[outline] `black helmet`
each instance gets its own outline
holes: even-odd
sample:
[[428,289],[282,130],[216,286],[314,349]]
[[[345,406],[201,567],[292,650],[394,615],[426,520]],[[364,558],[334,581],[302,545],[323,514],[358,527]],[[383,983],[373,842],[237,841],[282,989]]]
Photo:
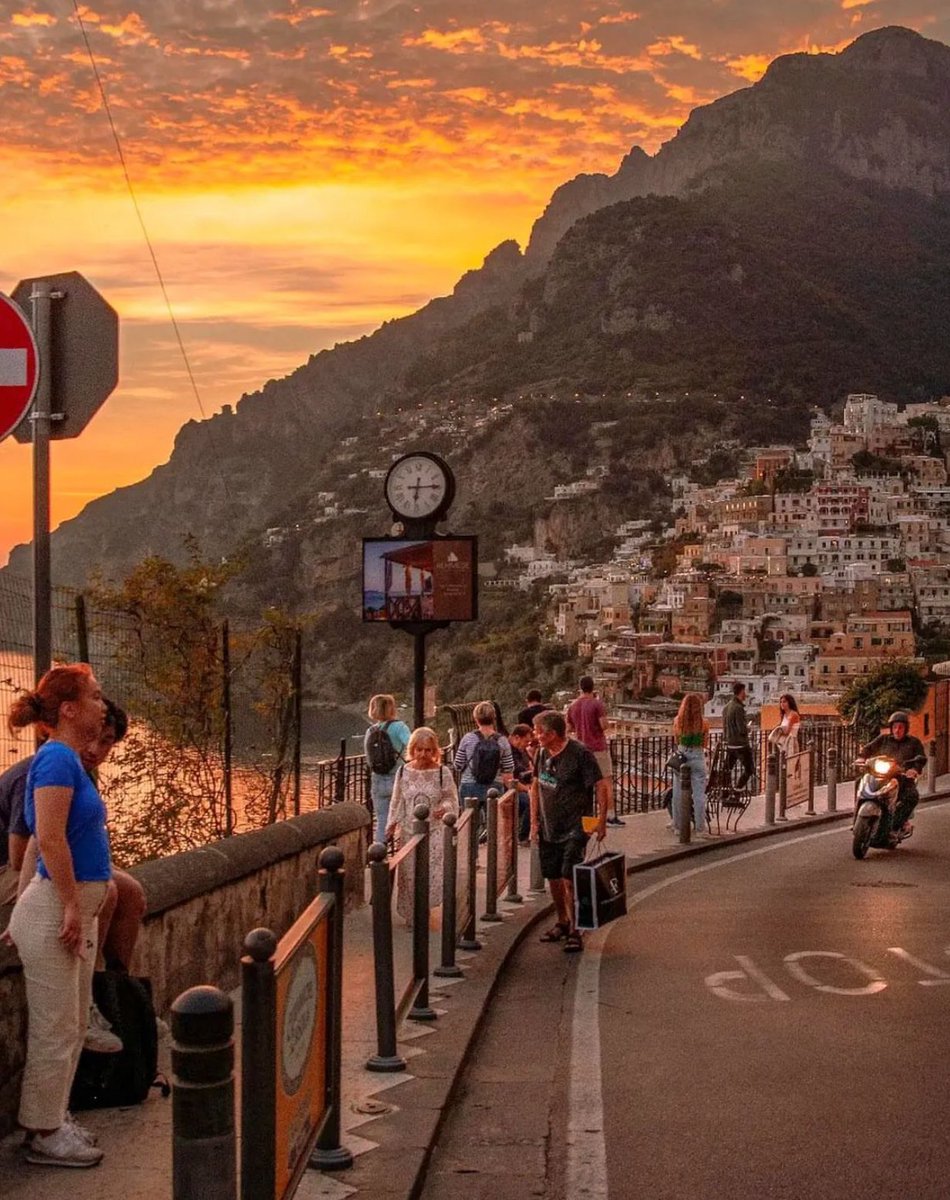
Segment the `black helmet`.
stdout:
[[902,723],[909,728],[910,724],[910,714],[904,710],[896,710],[890,716],[887,723],[888,727],[892,728],[895,723]]

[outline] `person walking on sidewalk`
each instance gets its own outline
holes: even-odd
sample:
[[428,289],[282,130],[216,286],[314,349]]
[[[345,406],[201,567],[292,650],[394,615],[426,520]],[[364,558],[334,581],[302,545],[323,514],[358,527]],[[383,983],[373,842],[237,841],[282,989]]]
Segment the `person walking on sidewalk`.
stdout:
[[105,806],[81,762],[81,751],[100,734],[106,710],[99,686],[87,664],[55,667],[41,678],[35,691],[20,693],[12,704],[8,721],[11,730],[38,724],[49,738],[37,751],[27,777],[24,817],[38,848],[37,873],[17,901],[8,930],[22,961],[28,1008],[27,1055],[22,1082],[19,1121],[27,1132],[23,1155],[29,1163],[68,1167],[94,1167],[103,1157],[90,1134],[70,1118],[66,1107],[86,1029],[97,940],[97,915],[112,875]]
[[[700,693],[687,693],[684,697],[673,723],[673,731],[677,747],[684,757],[685,765],[689,767],[693,807],[693,818],[697,837],[712,837],[707,825],[705,813],[706,769],[704,750],[708,729],[703,713],[704,701]],[[682,784],[681,771],[676,769],[673,773],[672,796],[672,811],[673,827],[676,832],[680,829],[682,797]]]
[[567,732],[575,736],[595,757],[607,786],[609,815],[607,825],[622,827],[627,823],[617,816],[614,803],[613,780],[613,767],[604,725],[607,715],[605,706],[594,691],[594,679],[589,675],[583,675],[579,681],[580,693],[567,710]]
[[369,701],[368,716],[371,723],[364,736],[364,754],[371,773],[370,786],[374,817],[374,839],[380,842],[389,823],[388,816],[396,773],[400,765],[406,761],[405,757],[411,731],[404,722],[398,720],[395,698],[390,694],[376,694]]
[[477,728],[465,734],[458,743],[453,765],[461,773],[459,791],[463,806],[470,807],[476,806],[484,812],[488,791],[493,788],[502,791],[512,782],[514,766],[512,749],[507,737],[497,731],[495,706],[489,701],[481,701],[474,706],[472,715]]
[[[443,899],[443,852],[442,819],[449,811],[458,815],[459,807],[457,790],[451,770],[442,764],[442,753],[435,730],[424,726],[413,731],[408,744],[408,762],[397,770],[385,835],[389,839],[398,833],[401,840],[406,841],[413,835],[414,809],[422,802],[429,807],[429,904],[432,923],[438,928],[438,909]],[[397,910],[410,926],[412,921],[414,889],[414,861],[411,855],[398,866]]]
[[584,859],[588,837],[582,821],[589,812],[592,790],[596,798],[598,822],[596,832],[598,843],[606,837],[608,794],[607,783],[593,754],[579,741],[567,738],[565,717],[556,711],[545,711],[535,718],[534,726],[540,747],[536,761],[536,772],[531,787],[531,839],[537,842],[542,875],[548,880],[558,920],[541,938],[542,942],[565,942],[564,951],[577,952],[583,950],[583,939],[574,922],[573,867]]
[[740,774],[733,785],[736,791],[743,791],[754,772],[754,760],[749,738],[748,721],[744,704],[746,697],[746,686],[740,682],[734,682],[733,687],[733,698],[727,703],[723,712],[723,738],[726,748],[726,767],[727,775],[731,780],[733,769],[737,763],[740,767]]

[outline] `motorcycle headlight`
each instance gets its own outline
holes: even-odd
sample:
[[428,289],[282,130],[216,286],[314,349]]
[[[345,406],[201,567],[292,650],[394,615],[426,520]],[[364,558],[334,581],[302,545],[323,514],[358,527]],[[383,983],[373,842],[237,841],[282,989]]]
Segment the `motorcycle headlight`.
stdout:
[[871,768],[874,774],[883,777],[890,773],[892,766],[891,761],[885,758],[877,758],[872,761]]

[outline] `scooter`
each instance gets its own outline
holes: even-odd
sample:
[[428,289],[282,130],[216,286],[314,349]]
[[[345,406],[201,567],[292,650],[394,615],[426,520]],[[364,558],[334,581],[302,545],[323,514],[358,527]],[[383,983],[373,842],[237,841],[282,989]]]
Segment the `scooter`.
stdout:
[[[853,835],[852,848],[854,857],[859,860],[864,859],[869,848],[893,849],[914,832],[912,828],[897,830],[892,828],[903,769],[892,759],[880,755],[868,761],[856,760],[855,765],[864,770],[858,786],[852,830]],[[889,817],[886,822],[882,819],[886,811]]]

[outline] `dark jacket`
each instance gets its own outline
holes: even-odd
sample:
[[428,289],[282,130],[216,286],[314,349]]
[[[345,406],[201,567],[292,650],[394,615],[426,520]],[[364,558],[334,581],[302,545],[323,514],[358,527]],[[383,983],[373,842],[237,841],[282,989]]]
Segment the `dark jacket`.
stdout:
[[902,768],[922,771],[927,764],[927,756],[922,743],[918,738],[908,735],[898,740],[890,732],[880,735],[861,748],[860,755],[863,759],[880,755],[894,759]]
[[749,746],[748,724],[744,705],[734,696],[726,705],[723,714],[723,736],[724,744],[728,747]]

